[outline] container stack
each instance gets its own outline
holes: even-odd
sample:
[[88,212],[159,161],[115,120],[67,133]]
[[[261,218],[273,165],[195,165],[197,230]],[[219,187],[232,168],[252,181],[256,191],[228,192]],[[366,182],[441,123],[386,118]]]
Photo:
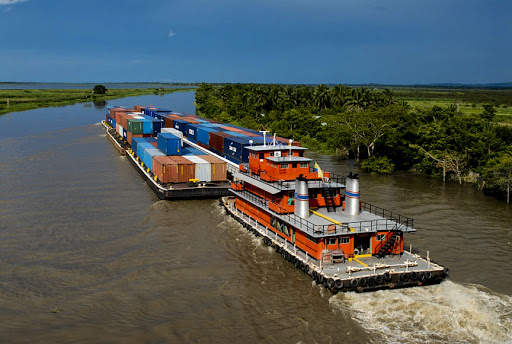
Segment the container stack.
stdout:
[[[219,159],[185,143],[184,138],[209,151],[236,164],[248,162],[248,151],[246,147],[253,145],[274,145],[274,137],[268,137],[264,138],[260,132],[229,124],[224,124],[194,115],[180,113],[152,106],[143,106],[137,105],[132,108],[117,106],[107,106],[106,122],[115,129],[121,139],[129,144],[141,163],[163,183],[181,183],[196,180],[206,182],[225,181],[227,177],[226,163]],[[275,137],[275,145],[290,145],[289,140],[279,137]],[[300,146],[299,142],[293,141],[291,145]]]

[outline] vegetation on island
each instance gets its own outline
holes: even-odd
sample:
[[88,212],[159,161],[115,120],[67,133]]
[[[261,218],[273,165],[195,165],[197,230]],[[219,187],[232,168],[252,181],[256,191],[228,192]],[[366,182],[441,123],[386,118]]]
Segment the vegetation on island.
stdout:
[[13,112],[22,111],[43,107],[62,106],[76,103],[85,102],[103,103],[108,100],[141,95],[170,93],[180,91],[190,91],[194,88],[186,89],[162,88],[164,87],[154,88],[107,89],[102,85],[96,85],[93,90],[89,89],[0,89],[0,115]]
[[[199,113],[204,116],[258,130],[267,130],[271,133],[301,141],[303,145],[320,152],[345,155],[356,159],[364,170],[376,173],[391,173],[394,169],[411,170],[445,179],[453,179],[460,183],[466,181],[491,194],[509,200],[510,186],[512,175],[512,126],[508,125],[506,110],[512,106],[512,90],[471,90],[463,91],[447,90],[453,102],[438,106],[435,100],[439,90],[411,90],[411,98],[431,99],[430,106],[411,106],[410,100],[404,100],[404,90],[357,88],[340,85],[332,86],[236,84],[219,87],[202,83],[196,91],[196,105]],[[469,100],[472,111],[463,111]],[[497,120],[498,108],[502,117]]]

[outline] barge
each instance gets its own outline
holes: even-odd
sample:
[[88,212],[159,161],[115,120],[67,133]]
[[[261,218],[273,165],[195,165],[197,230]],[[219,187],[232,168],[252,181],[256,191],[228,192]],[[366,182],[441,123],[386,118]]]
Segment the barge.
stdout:
[[[145,115],[142,111],[145,107],[139,107],[132,109],[117,107],[109,107],[106,118],[102,123],[106,130],[107,137],[122,156],[124,154],[160,200],[166,200],[212,198],[218,198],[229,194],[230,183],[227,174],[226,160],[214,157],[205,150],[198,150],[187,144],[189,140],[184,140],[182,133],[174,129],[165,128],[164,121]],[[124,120],[124,126],[119,124]]]
[[363,292],[385,289],[413,287],[441,283],[448,275],[448,269],[432,261],[429,256],[422,257],[404,249],[404,234],[414,232],[413,219],[360,201],[359,177],[353,174],[343,177],[324,171],[312,160],[303,156],[307,148],[279,145],[249,146],[249,161],[239,165],[239,169],[233,176],[231,191],[233,195],[221,198],[220,203],[231,216],[256,235],[263,237],[263,242],[272,247],[287,260],[311,276],[316,283],[324,286],[335,293],[350,291]]
[[[150,106],[136,106],[132,109],[109,106],[104,124],[107,129],[107,135],[119,152],[125,155],[160,199],[217,198],[228,214],[257,236],[263,237],[263,242],[272,247],[287,260],[306,273],[318,284],[324,286],[334,293],[350,291],[360,292],[438,284],[448,277],[448,269],[432,261],[428,253],[423,257],[404,248],[404,234],[415,232],[413,219],[361,201],[358,175],[339,176],[322,170],[313,160],[305,157],[306,148],[301,147],[299,142],[278,137],[266,138],[266,132],[258,132],[232,125],[219,123],[192,115],[186,115]],[[214,164],[223,171],[220,175],[213,176]],[[188,156],[182,156],[186,150]]]

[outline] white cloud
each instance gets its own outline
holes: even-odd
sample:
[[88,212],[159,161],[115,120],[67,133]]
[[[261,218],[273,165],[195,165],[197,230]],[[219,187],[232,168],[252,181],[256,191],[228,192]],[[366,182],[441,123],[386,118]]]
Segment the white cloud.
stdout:
[[17,3],[19,3],[28,1],[30,0],[0,0],[0,5],[13,5]]
[[168,37],[172,38],[173,37],[177,34],[171,29],[168,34]]

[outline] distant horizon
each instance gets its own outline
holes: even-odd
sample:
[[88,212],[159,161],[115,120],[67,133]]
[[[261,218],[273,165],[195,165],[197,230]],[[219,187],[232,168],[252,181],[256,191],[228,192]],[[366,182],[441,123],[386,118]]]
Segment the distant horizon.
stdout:
[[174,82],[148,81],[106,81],[84,82],[70,82],[48,81],[0,81],[0,84],[149,84],[176,85],[185,84],[198,85],[202,83],[213,84],[265,84],[270,85],[274,84],[279,85],[321,85],[319,84],[328,85],[339,85],[337,84],[353,86],[444,86],[448,87],[455,86],[481,86],[512,87],[512,81],[508,82],[480,83],[465,83],[447,82],[445,83],[441,82],[437,83],[419,84],[420,83],[413,84],[372,83],[374,82],[366,83],[287,83],[255,82]]

